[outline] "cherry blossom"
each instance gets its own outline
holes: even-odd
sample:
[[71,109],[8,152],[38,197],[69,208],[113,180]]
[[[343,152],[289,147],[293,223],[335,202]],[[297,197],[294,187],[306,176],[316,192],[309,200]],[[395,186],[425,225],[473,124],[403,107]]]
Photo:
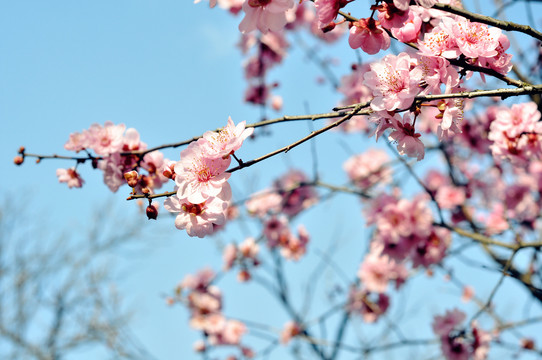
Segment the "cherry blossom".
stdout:
[[71,168],[67,169],[57,169],[56,174],[60,183],[65,182],[68,186],[70,188],[74,187],[77,188],[81,188],[84,183],[84,181],[76,170],[75,168]]
[[369,18],[365,19],[361,19],[352,23],[353,26],[350,29],[350,35],[348,41],[351,48],[354,49],[360,48],[367,53],[372,55],[377,53],[381,50],[385,50],[389,48],[390,44],[390,38],[386,31],[385,31],[379,26],[379,22],[374,20],[373,18]]
[[416,60],[412,58],[406,53],[403,52],[398,55],[387,55],[380,61],[371,64],[371,71],[366,73],[364,77],[366,84],[373,92],[374,98],[371,104],[371,108],[376,111],[380,111],[384,110],[391,111],[398,109],[404,109],[410,107],[415,97],[420,91],[421,74],[418,72],[411,72],[411,66]]
[[322,28],[331,22],[337,17],[339,10],[347,5],[347,4],[353,0],[315,0],[314,3],[316,8],[316,12],[318,19],[318,27]]
[[294,0],[245,0],[242,7],[245,15],[239,26],[239,30],[243,33],[247,33],[258,29],[264,34],[271,30],[272,31],[281,31],[287,23],[286,12],[294,7]]
[[391,182],[391,170],[388,164],[391,161],[386,152],[376,149],[371,149],[361,154],[355,155],[348,159],[343,165],[343,167],[350,179],[355,185],[363,190],[367,190],[379,184],[387,184]]
[[396,143],[399,154],[417,158],[418,161],[422,160],[425,155],[425,149],[424,144],[420,141],[421,134],[415,132],[414,121],[410,119],[410,115],[406,112],[402,118],[398,117],[391,118],[391,125],[393,130],[388,138]]
[[250,128],[246,129],[245,126],[246,122],[242,121],[236,126],[229,116],[227,125],[218,132],[214,132],[210,131],[203,134],[203,139],[207,140],[198,143],[205,155],[211,158],[227,158],[241,147],[245,139],[252,135],[254,129]]
[[181,152],[181,159],[174,167],[176,175],[175,181],[178,188],[178,198],[186,198],[189,202],[197,204],[204,202],[210,197],[215,197],[222,192],[224,201],[231,199],[231,189],[227,181],[231,174],[225,172],[231,162],[231,158],[213,157],[208,157],[209,148],[208,141],[203,138],[191,143],[186,149]]
[[175,227],[181,230],[185,229],[189,236],[196,236],[201,238],[214,232],[213,224],[220,225],[224,224],[226,220],[225,212],[229,204],[228,200],[221,199],[220,193],[218,197],[209,197],[204,202],[195,204],[190,202],[185,198],[179,198],[173,195],[164,201],[164,207],[171,212],[178,213],[175,220]]

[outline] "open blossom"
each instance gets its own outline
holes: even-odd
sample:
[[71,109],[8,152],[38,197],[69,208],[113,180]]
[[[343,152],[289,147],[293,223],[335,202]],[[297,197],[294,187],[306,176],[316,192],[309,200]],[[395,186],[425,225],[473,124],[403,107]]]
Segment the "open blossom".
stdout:
[[537,110],[537,106],[533,101],[528,103],[514,104],[510,109],[506,108],[499,108],[495,120],[491,123],[488,138],[494,143],[490,146],[494,159],[499,160],[506,158],[512,161],[513,164],[520,165],[525,164],[528,160],[539,159],[542,154],[542,142],[541,144],[542,124],[539,120],[542,114]]
[[485,24],[473,22],[467,19],[460,17],[458,17],[452,27],[452,35],[460,52],[467,57],[472,58],[477,58],[481,56],[486,57],[490,57],[498,55],[497,48],[499,45],[499,39],[501,35],[501,30],[495,27],[491,28]]
[[199,142],[206,156],[214,158],[225,158],[237,151],[242,145],[244,140],[250,136],[251,136],[254,130],[253,128],[246,129],[245,127],[246,121],[242,121],[236,126],[229,116],[227,125],[218,132],[209,131],[202,135],[206,142]]
[[376,185],[381,184],[386,184],[391,182],[391,169],[388,164],[390,160],[386,152],[376,149],[369,149],[368,151],[351,157],[344,163],[343,167],[351,181],[358,187],[364,190],[367,190]]
[[178,198],[186,198],[189,202],[198,204],[203,202],[210,197],[214,197],[223,191],[223,196],[226,196],[225,200],[231,199],[231,189],[227,181],[231,174],[225,172],[231,161],[229,157],[225,159],[221,157],[215,158],[208,157],[203,145],[207,142],[204,138],[190,144],[186,149],[181,152],[181,160],[176,164],[174,169],[176,174],[175,181],[178,187]]
[[386,56],[380,61],[371,64],[371,71],[367,72],[364,76],[366,84],[373,92],[374,98],[371,104],[371,108],[376,111],[380,111],[384,110],[391,111],[398,109],[404,109],[411,106],[415,97],[421,90],[420,86],[421,74],[419,71],[411,71],[411,66],[416,60],[412,58],[406,53],[403,52],[396,56],[391,54]]
[[354,49],[360,48],[368,54],[372,55],[377,53],[381,50],[385,50],[389,48],[390,44],[390,38],[386,31],[381,28],[378,21],[376,21],[372,18],[368,18],[366,19],[360,19],[352,24],[353,25],[350,29],[350,35],[348,41],[351,48]]
[[266,34],[269,30],[274,31],[281,31],[287,23],[286,12],[294,7],[294,0],[246,0],[242,6],[245,16],[239,25],[239,29],[243,34],[257,29]]
[[336,18],[340,9],[346,6],[351,0],[315,0],[314,3],[316,8],[316,12],[318,19],[318,25],[321,29],[326,26]]
[[445,315],[441,316],[435,316],[432,325],[433,330],[437,335],[442,336],[446,336],[455,329],[457,329],[458,325],[462,323],[466,318],[466,314],[458,309],[454,309],[450,311],[446,311]]
[[289,235],[285,243],[281,243],[281,255],[286,259],[298,261],[306,252],[306,248],[310,238],[309,234],[303,225],[298,226],[298,236],[294,236],[291,232]]
[[496,49],[497,53],[495,56],[487,57],[480,56],[478,59],[478,62],[481,66],[490,68],[504,75],[511,71],[513,65],[511,61],[512,55],[505,52],[510,46],[510,42],[505,34],[501,34],[499,38],[499,44]]
[[452,209],[463,204],[466,200],[466,196],[464,188],[457,187],[450,185],[446,185],[438,188],[435,197],[437,202],[442,209]]
[[66,150],[78,152],[88,147],[89,145],[87,133],[87,131],[86,130],[81,133],[76,132],[70,134],[68,142],[63,146]]
[[364,74],[370,70],[370,64],[364,64],[360,66],[356,65],[352,65],[352,73],[348,75],[343,76],[337,91],[343,94],[345,97],[339,104],[346,105],[364,102],[371,100],[373,96],[370,88],[365,85]]
[[398,264],[395,260],[391,259],[386,255],[380,255],[370,252],[365,258],[361,264],[357,274],[361,282],[370,292],[383,293],[387,290],[388,283],[392,280],[396,281],[397,286],[401,285],[409,274],[403,264]]
[[452,31],[454,20],[449,17],[443,17],[440,24],[434,28],[430,33],[426,33],[423,40],[418,42],[419,49],[421,54],[427,56],[441,56],[450,59],[456,59],[461,53],[457,45]]
[[350,291],[348,301],[346,306],[348,312],[361,315],[363,320],[367,323],[373,323],[377,321],[379,317],[385,313],[389,307],[390,303],[388,295],[381,293],[378,294],[370,292],[364,289],[353,287]]
[[381,26],[387,29],[398,28],[402,27],[405,22],[409,19],[409,0],[407,0],[406,7],[399,8],[396,4],[392,3],[383,2],[379,4],[376,8],[378,11],[378,18],[380,22]]
[[67,169],[57,169],[56,174],[60,183],[64,182],[67,183],[68,187],[71,188],[73,187],[78,188],[82,187],[84,181],[80,176],[75,169],[76,168],[71,168]]
[[404,23],[404,24],[398,27],[393,27],[391,30],[392,34],[400,41],[407,43],[408,42],[416,42],[420,33],[422,22],[421,17],[414,12],[408,12],[409,15],[407,20]]
[[124,132],[126,128],[124,124],[115,125],[110,121],[106,121],[103,127],[98,124],[94,124],[87,130],[88,142],[88,147],[94,150],[98,155],[107,155],[112,153],[121,151],[124,144]]
[[414,123],[410,118],[410,115],[406,112],[401,119],[398,115],[392,118],[392,124],[393,132],[390,133],[389,140],[396,141],[398,153],[410,157],[416,157],[418,161],[422,160],[424,158],[425,152],[424,144],[420,141],[421,134],[415,132]]
[[179,198],[176,196],[172,196],[164,201],[164,206],[169,212],[178,213],[175,220],[175,226],[181,230],[185,229],[189,236],[196,236],[201,238],[214,232],[214,224],[221,225],[226,222],[226,211],[229,204],[227,200],[226,201],[219,197],[211,197],[201,203],[195,204],[190,202],[185,198]]

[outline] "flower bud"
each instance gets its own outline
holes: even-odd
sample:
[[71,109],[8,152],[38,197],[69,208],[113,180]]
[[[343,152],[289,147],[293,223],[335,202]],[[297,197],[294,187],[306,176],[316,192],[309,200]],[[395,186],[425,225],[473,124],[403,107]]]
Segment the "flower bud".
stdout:
[[241,270],[240,270],[237,276],[238,281],[242,282],[246,282],[250,280],[251,279],[251,275],[248,270],[244,269],[243,269]]
[[132,171],[131,171],[124,173],[124,177],[130,187],[134,188],[138,183],[138,173],[134,170]]
[[158,215],[158,211],[157,207],[154,203],[146,207],[146,214],[149,220],[154,219],[152,220],[156,220]]
[[21,156],[15,156],[14,160],[14,164],[16,165],[20,165],[24,162],[24,158]]
[[333,22],[331,22],[322,28],[320,29],[325,33],[332,31],[335,28],[336,24],[336,23],[332,21]]

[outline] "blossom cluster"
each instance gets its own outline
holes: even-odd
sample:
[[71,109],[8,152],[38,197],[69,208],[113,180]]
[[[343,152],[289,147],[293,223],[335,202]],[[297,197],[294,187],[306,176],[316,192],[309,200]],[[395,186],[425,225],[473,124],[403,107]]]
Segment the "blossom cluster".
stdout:
[[489,351],[489,344],[492,339],[491,334],[479,328],[476,322],[471,323],[471,328],[469,332],[459,327],[466,317],[465,313],[457,309],[446,311],[445,316],[435,316],[432,326],[434,332],[439,336],[440,340],[442,353],[447,360],[466,360],[470,359],[477,360],[482,360],[486,359]]
[[247,238],[241,243],[237,245],[233,243],[225,246],[223,252],[224,271],[227,271],[233,268],[235,264],[239,264],[240,270],[238,273],[237,279],[241,282],[245,282],[251,280],[251,269],[258,266],[260,263],[258,256],[260,249],[254,238],[250,237]]
[[[104,181],[111,191],[115,192],[126,183],[125,173],[135,171],[130,186],[140,193],[151,193],[160,188],[169,179],[162,174],[162,169],[168,161],[160,151],[145,152],[141,155],[137,153],[147,150],[147,145],[141,141],[138,131],[132,128],[128,128],[123,124],[116,125],[108,120],[104,125],[92,124],[89,129],[70,134],[69,139],[63,147],[67,150],[77,152],[86,152],[92,160],[93,167],[102,170]],[[57,169],[57,175],[60,182],[65,182],[70,187],[81,187],[84,182],[75,167],[67,169]],[[137,173],[142,169],[146,171],[146,175]],[[95,155],[90,154],[92,150]]]
[[217,227],[225,224],[227,217],[227,212],[232,196],[231,188],[228,181],[230,174],[226,172],[231,162],[231,155],[240,148],[244,140],[253,134],[253,128],[245,128],[245,121],[241,122],[236,126],[230,117],[226,126],[217,132],[210,131],[205,133],[200,139],[191,143],[181,153],[181,158],[174,166],[171,175],[175,182],[176,195],[170,197],[164,201],[164,206],[169,212],[176,213],[175,226],[179,229],[185,229],[189,236],[196,236],[201,238],[215,232]]
[[187,306],[190,312],[190,326],[195,329],[201,331],[205,334],[206,343],[198,341],[194,345],[195,351],[205,351],[207,345],[216,346],[220,346],[231,345],[239,347],[243,355],[247,356],[253,353],[251,349],[245,346],[241,345],[242,336],[248,332],[245,324],[238,320],[226,318],[222,312],[223,303],[221,290],[212,283],[216,275],[211,269],[206,268],[193,275],[187,275],[175,289],[175,295],[167,299],[168,304],[183,303]]

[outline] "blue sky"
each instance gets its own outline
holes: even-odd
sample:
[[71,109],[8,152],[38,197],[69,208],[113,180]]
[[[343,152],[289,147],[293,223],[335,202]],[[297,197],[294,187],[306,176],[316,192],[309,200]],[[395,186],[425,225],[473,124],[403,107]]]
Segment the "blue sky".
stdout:
[[[124,201],[129,191],[124,187],[112,195],[103,183],[99,172],[84,166],[81,172],[86,181],[84,189],[70,189],[56,180],[55,169],[74,165],[59,161],[44,161],[38,165],[28,162],[17,168],[11,163],[18,147],[24,145],[28,152],[44,154],[68,154],[63,148],[69,134],[109,120],[136,128],[149,146],[184,140],[224,125],[230,115],[234,121],[259,121],[259,109],[243,104],[242,99],[245,88],[239,51],[234,47],[240,37],[237,27],[240,20],[218,9],[209,10],[206,3],[195,5],[186,0],[152,1],[135,0],[57,1],[30,0],[0,2],[0,80],[1,155],[2,195],[16,202],[25,194],[29,197],[28,206],[40,214],[36,221],[46,221],[51,228],[84,227],[93,210],[101,206],[112,207],[129,217],[138,216],[134,203]],[[128,308],[134,310],[132,329],[147,349],[159,359],[193,359],[191,347],[198,334],[187,327],[188,314],[184,308],[166,308],[163,297],[186,275],[208,264],[217,270],[222,266],[216,244],[242,240],[247,233],[241,226],[235,226],[215,239],[195,239],[174,228],[173,219],[162,215],[159,221],[150,223],[141,216],[149,252],[134,258],[122,253],[113,255],[121,270],[118,284]],[[304,223],[314,236],[313,251],[305,263],[287,265],[300,288],[310,282],[306,277],[319,262],[316,249],[325,252],[330,240],[338,242],[337,261],[353,277],[365,250],[368,232],[363,225],[358,200],[345,196],[339,196],[295,220]],[[340,99],[326,86],[317,85],[318,69],[298,49],[292,51],[285,64],[271,73],[270,80],[281,80],[279,92],[285,99],[284,114],[328,112]],[[269,323],[279,329],[289,318],[263,291],[237,284],[233,275],[223,281],[226,314]],[[311,149],[307,145],[235,175],[232,184],[235,196],[240,198],[269,185],[273,178],[294,167],[311,170]],[[375,144],[373,139],[360,141],[358,136],[341,137],[337,133],[324,135],[317,140],[319,167],[324,180],[346,182],[341,165],[348,156]],[[402,293],[407,309],[417,309],[413,314],[442,313],[448,304],[455,304],[458,294],[435,279],[428,278]],[[256,157],[307,134],[310,128],[304,124],[278,125],[272,129],[274,136],[247,143],[239,153],[244,160]],[[345,40],[331,49],[341,63],[334,69],[339,76],[357,59]],[[416,314],[407,321],[409,331],[420,337],[429,336],[429,324],[417,325]],[[418,309],[416,304],[429,297],[439,299],[426,309]],[[325,283],[334,273],[327,270],[318,295],[325,293]],[[318,299],[314,314],[324,311],[325,300]],[[179,150],[170,150],[165,155],[176,161],[179,157]],[[480,285],[480,293],[488,293],[492,287],[490,282]],[[368,327],[357,335],[369,337],[375,328]],[[73,358],[82,359],[92,356],[82,353]],[[122,215],[114,220],[122,227]],[[249,222],[248,228],[254,231],[258,228]],[[429,289],[420,294],[418,288]]]

